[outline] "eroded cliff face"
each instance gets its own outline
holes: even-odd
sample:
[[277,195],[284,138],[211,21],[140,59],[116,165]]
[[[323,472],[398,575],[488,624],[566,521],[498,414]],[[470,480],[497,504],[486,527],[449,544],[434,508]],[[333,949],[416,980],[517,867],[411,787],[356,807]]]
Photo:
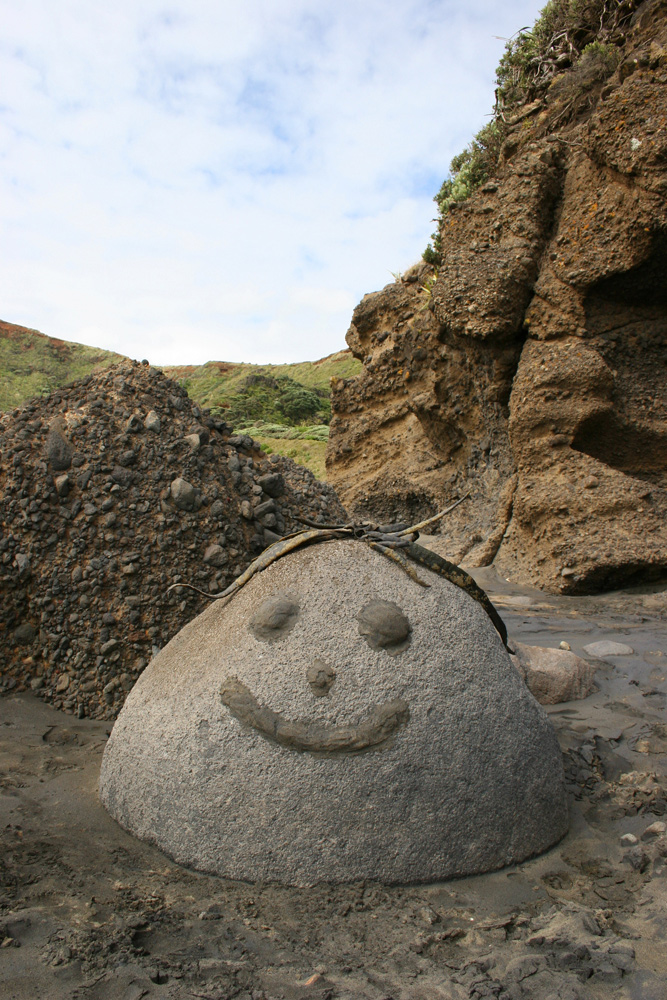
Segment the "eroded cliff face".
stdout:
[[667,573],[667,4],[642,2],[627,32],[615,76],[579,95],[558,85],[509,131],[496,177],[448,212],[441,227],[442,263],[438,273],[423,262],[384,290],[365,297],[355,311],[346,340],[364,366],[362,374],[333,386],[333,415],[327,461],[329,477],[348,509],[364,517],[416,519],[434,512],[451,498],[469,491],[470,497],[443,525],[449,556],[474,566],[494,562],[508,578],[563,592],[586,592]]

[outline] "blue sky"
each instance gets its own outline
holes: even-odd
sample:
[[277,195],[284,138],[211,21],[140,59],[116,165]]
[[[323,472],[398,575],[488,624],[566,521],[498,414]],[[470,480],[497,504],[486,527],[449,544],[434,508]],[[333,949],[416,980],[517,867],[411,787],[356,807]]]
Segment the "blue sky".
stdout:
[[313,360],[342,348],[354,304],[417,261],[433,230],[434,196],[454,156],[487,120],[493,104],[494,72],[506,37],[535,21],[540,5],[522,0],[501,4],[487,0],[245,0],[193,0],[168,4],[147,0],[0,0],[0,224],[0,318],[59,337],[166,364],[216,360],[266,362]]

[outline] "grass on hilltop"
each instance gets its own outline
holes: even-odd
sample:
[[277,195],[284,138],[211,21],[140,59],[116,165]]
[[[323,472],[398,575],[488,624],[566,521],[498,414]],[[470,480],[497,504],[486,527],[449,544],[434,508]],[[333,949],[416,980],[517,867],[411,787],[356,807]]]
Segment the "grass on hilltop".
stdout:
[[[309,468],[320,479],[326,478],[324,461],[330,415],[330,379],[354,376],[360,372],[361,364],[345,349],[319,361],[280,365],[262,365],[210,362],[201,366],[171,366],[163,368],[164,373],[183,385],[193,401],[218,413],[237,431],[247,433],[262,444],[265,451],[282,454]],[[123,360],[122,355],[48,337],[40,332],[0,321],[0,412],[14,409],[32,398],[47,395],[63,385]]]
[[45,396],[65,384],[123,360],[122,356],[111,352],[49,337],[36,331],[0,321],[0,412],[11,410],[34,397]]
[[[286,379],[317,394],[324,394],[320,397],[328,401],[330,379],[335,376],[341,378],[355,376],[361,372],[361,363],[353,357],[349,350],[343,350],[318,361],[278,365],[259,365],[246,363],[209,362],[200,366],[169,366],[163,368],[165,374],[181,383],[187,390],[190,396],[203,406],[231,410],[233,402],[240,396],[248,395],[248,378],[255,379],[259,377],[275,381]],[[258,414],[257,419],[271,420],[268,413],[263,416]],[[290,423],[289,419],[283,417],[276,423]]]
[[209,362],[201,366],[175,366],[164,368],[165,373],[181,383],[197,403],[223,415],[236,431],[247,433],[261,444],[265,451],[284,455],[309,468],[320,480],[325,478],[325,456],[330,416],[330,379],[356,376],[361,370],[361,364],[347,349],[319,361],[279,365],[256,365],[240,363]]

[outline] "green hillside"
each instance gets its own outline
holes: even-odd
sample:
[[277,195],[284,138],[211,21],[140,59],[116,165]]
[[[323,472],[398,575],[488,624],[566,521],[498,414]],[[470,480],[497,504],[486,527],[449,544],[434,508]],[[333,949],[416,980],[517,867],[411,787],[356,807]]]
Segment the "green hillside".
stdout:
[[282,454],[308,467],[320,479],[325,479],[325,456],[330,416],[330,379],[354,376],[361,371],[361,363],[346,349],[318,361],[279,365],[261,365],[209,362],[202,366],[178,366],[164,368],[165,373],[181,383],[187,390],[190,397],[199,403],[223,414],[226,420],[238,431],[243,430],[261,443],[265,451]]
[[[324,460],[330,415],[330,378],[343,378],[359,374],[362,365],[346,349],[318,361],[279,365],[262,365],[209,362],[201,366],[168,366],[163,369],[166,374],[182,384],[194,401],[219,413],[238,431],[242,430],[260,442],[266,451],[283,454],[308,467],[321,479],[325,476]],[[12,409],[33,397],[47,394],[64,384],[122,360],[122,355],[52,338],[37,331],[0,321],[0,412]]]
[[221,410],[236,429],[262,421],[293,426],[303,422],[327,424],[330,416],[330,379],[335,376],[341,378],[356,375],[361,371],[361,363],[354,358],[349,350],[343,350],[318,361],[279,365],[258,365],[243,363],[209,362],[201,366],[174,366],[164,368],[165,373],[181,383],[187,390],[190,397],[208,407]]
[[9,410],[36,396],[47,395],[65,383],[81,378],[95,370],[109,366],[123,360],[122,356],[111,352],[49,337],[35,330],[0,321],[0,412]]

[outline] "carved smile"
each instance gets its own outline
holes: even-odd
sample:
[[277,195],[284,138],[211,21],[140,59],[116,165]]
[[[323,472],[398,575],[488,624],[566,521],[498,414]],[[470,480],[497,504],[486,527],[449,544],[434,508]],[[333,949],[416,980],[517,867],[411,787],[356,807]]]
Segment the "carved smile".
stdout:
[[252,727],[262,735],[288,748],[302,752],[327,753],[353,753],[377,747],[386,742],[409,718],[409,709],[407,703],[399,699],[372,707],[368,720],[355,726],[332,726],[325,723],[299,720],[291,721],[259,703],[247,687],[236,678],[231,677],[224,680],[220,690],[221,700],[233,716],[243,723]]

